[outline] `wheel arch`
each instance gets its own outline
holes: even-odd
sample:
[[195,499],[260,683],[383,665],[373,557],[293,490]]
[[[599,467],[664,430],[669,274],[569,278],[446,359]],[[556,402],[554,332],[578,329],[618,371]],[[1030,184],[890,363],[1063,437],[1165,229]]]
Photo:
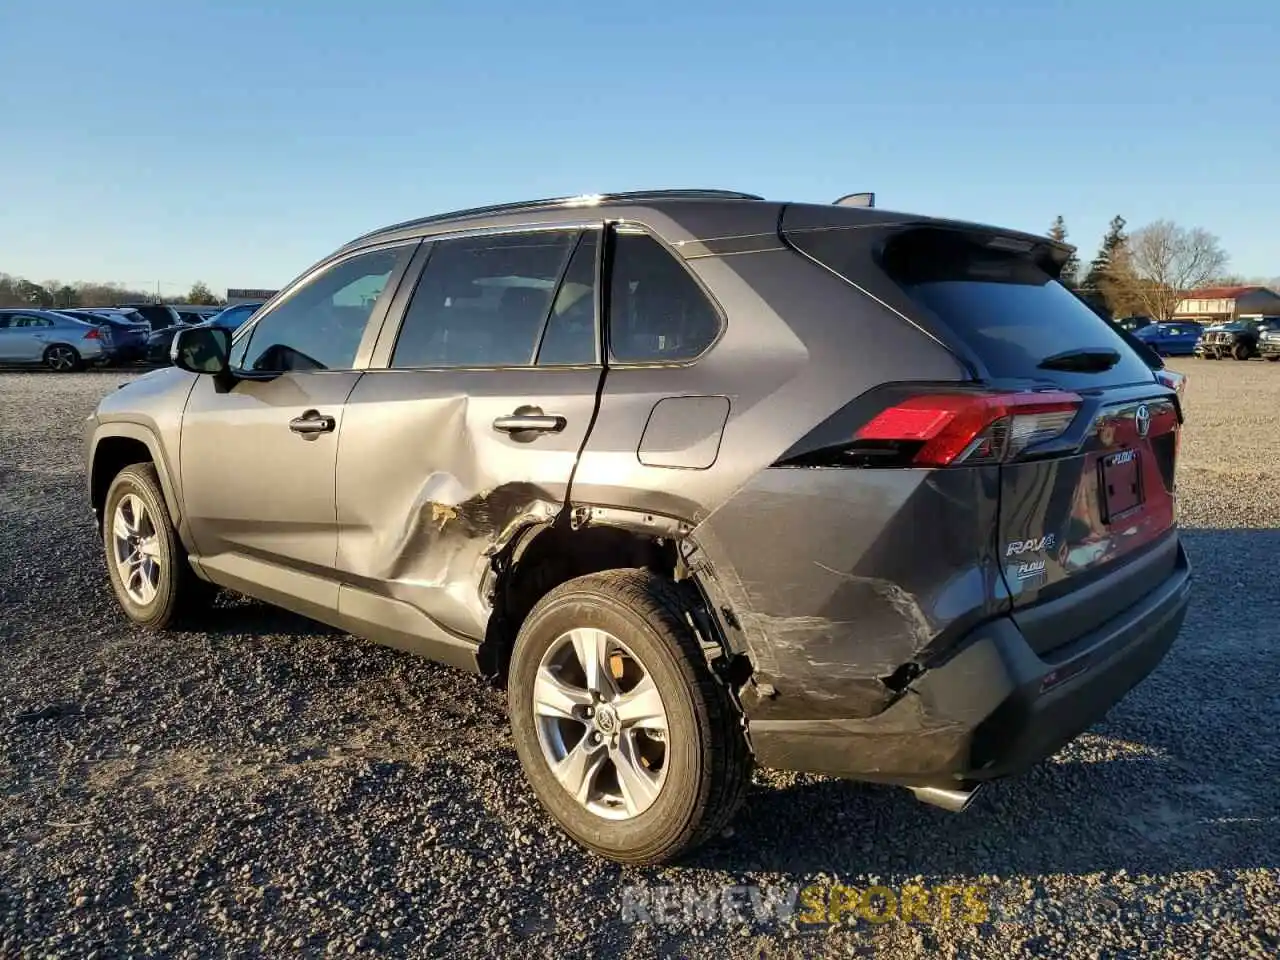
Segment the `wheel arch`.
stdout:
[[166,505],[176,529],[181,529],[179,502],[169,466],[153,433],[144,426],[127,423],[113,423],[99,431],[94,438],[89,460],[89,490],[92,507],[100,531],[103,520],[103,512],[108,489],[119,471],[133,463],[150,462],[157,471]]
[[84,354],[71,342],[63,340],[56,340],[45,345],[41,353],[41,363],[46,363],[50,352],[56,348],[64,347],[71,350],[75,354],[78,363],[84,363]]
[[716,661],[736,685],[748,679],[752,668],[745,652],[727,640],[712,596],[707,592],[705,580],[685,562],[690,552],[690,524],[630,511],[576,505],[551,520],[529,524],[516,533],[495,557],[484,589],[493,607],[478,659],[482,674],[504,681],[519,628],[540,599],[560,585],[575,578],[614,569],[640,568],[649,570],[675,583],[682,592],[709,661]]

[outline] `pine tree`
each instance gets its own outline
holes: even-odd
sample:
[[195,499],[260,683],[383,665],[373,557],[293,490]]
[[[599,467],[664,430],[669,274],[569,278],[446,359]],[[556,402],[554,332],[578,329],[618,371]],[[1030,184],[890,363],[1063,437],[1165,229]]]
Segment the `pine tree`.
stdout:
[[[1061,283],[1070,289],[1075,289],[1078,281],[1079,263],[1076,255],[1073,251],[1064,264],[1059,277]],[[1067,243],[1068,232],[1066,228],[1064,218],[1060,215],[1055,218],[1050,228],[1047,235],[1056,242]]]
[[1098,252],[1090,264],[1079,291],[1082,297],[1099,311],[1111,315],[1112,311],[1107,299],[1106,290],[1113,262],[1128,238],[1124,230],[1126,223],[1124,218],[1117,215],[1111,221]]

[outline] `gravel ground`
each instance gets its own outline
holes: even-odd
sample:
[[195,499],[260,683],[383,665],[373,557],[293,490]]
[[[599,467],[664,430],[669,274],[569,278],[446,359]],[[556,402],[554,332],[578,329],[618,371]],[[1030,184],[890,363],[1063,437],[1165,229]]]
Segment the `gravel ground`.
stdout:
[[[1280,946],[1280,697],[1280,598],[1270,574],[1280,545],[1280,366],[1187,360],[1173,364],[1191,375],[1181,467],[1182,517],[1198,580],[1187,627],[1166,662],[1091,732],[1025,777],[987,790],[962,817],[921,805],[903,791],[761,771],[733,831],[677,869],[625,870],[590,857],[560,835],[526,789],[508,735],[502,696],[481,681],[357,640],[251,602],[227,599],[202,631],[152,637],[127,626],[112,600],[82,491],[79,422],[122,375],[0,374],[0,957],[269,955],[798,956],[939,953],[944,956],[1274,956]],[[922,885],[936,898],[942,886],[986,888],[987,922],[956,907],[949,920],[875,923],[848,917],[837,926],[755,918],[747,890],[743,921],[658,910],[661,886],[674,886],[705,902],[729,885],[760,885],[770,897],[815,884],[798,906],[837,883],[856,887]],[[627,922],[628,888],[640,889],[655,923]]]

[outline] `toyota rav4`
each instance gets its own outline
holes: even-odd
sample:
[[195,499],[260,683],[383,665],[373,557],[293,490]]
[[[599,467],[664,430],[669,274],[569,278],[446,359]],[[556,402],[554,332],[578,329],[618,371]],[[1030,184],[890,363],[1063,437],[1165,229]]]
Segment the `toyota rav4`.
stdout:
[[176,367],[147,374],[106,397],[87,423],[88,494],[102,534],[111,584],[127,616],[154,630],[198,618],[215,587],[231,589],[365,637],[490,677],[506,686],[513,742],[533,791],[568,835],[619,862],[667,861],[725,827],[743,796],[753,763],[904,786],[926,801],[960,811],[982,784],[1026,770],[1090,726],[1161,661],[1185,617],[1190,569],[1175,526],[1174,476],[1182,414],[1176,377],[1056,281],[1070,249],[1045,238],[989,226],[883,211],[861,200],[826,205],[774,202],[726,191],[681,190],[585,197],[490,207],[405,222],[359,237],[306,271],[234,333],[209,325],[180,330],[171,348]]

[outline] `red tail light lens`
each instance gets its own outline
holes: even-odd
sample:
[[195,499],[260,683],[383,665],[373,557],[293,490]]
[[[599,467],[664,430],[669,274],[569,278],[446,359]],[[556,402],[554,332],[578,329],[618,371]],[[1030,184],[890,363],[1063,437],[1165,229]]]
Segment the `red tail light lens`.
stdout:
[[1168,387],[1173,388],[1180,398],[1183,396],[1187,383],[1187,376],[1181,373],[1165,369],[1157,371],[1156,376],[1158,381]]
[[855,444],[890,444],[899,448],[914,448],[907,465],[940,467],[954,464],[1003,462],[1017,456],[1029,446],[1056,438],[1068,428],[1082,402],[1078,395],[1064,391],[993,394],[940,394],[915,396],[884,410],[855,433]]
[[83,338],[86,340],[97,340],[101,339],[101,332],[96,328],[92,328],[87,331]]

